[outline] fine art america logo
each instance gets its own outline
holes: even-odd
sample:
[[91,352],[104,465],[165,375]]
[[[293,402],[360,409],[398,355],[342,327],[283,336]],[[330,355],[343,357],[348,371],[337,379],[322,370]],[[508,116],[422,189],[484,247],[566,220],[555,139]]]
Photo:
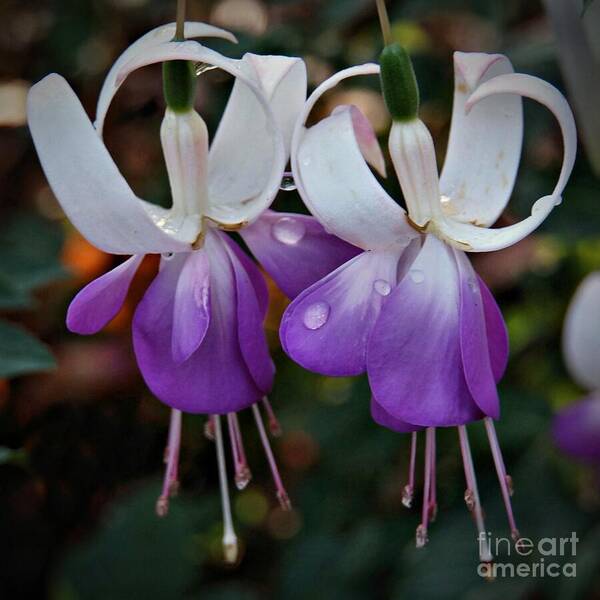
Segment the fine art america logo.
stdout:
[[481,532],[478,536],[479,549],[482,556],[491,551],[494,556],[503,558],[504,562],[481,563],[477,569],[479,575],[486,578],[527,577],[541,578],[548,577],[576,577],[576,546],[579,541],[576,532],[572,532],[570,537],[548,537],[542,538],[537,541],[524,537],[514,544],[510,538],[492,538],[490,532]]

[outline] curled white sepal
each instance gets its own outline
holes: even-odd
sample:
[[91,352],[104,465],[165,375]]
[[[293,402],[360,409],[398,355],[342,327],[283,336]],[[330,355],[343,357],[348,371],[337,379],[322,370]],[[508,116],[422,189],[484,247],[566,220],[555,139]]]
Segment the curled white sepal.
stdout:
[[516,94],[536,100],[548,108],[555,116],[559,124],[563,141],[563,162],[557,183],[552,193],[537,200],[533,205],[531,216],[511,226],[495,229],[490,229],[467,223],[462,223],[448,217],[440,218],[434,225],[436,231],[443,239],[461,249],[476,252],[498,250],[515,244],[537,228],[546,218],[554,206],[560,204],[563,191],[572,170],[576,155],[577,137],[574,119],[566,99],[554,86],[538,78],[529,75],[512,73],[497,76],[480,85],[465,103],[467,112],[479,102],[496,94]]
[[177,232],[169,233],[157,227],[146,208],[146,204],[135,195],[118,169],[108,151],[100,139],[77,97],[63,77],[52,73],[32,87],[29,93],[27,105],[29,128],[42,166],[53,191],[66,214],[78,230],[94,245],[104,251],[116,254],[138,254],[188,251],[191,240],[178,237]]
[[[149,49],[155,46],[172,40],[175,34],[176,24],[170,23],[158,27],[148,32],[133,43],[121,54],[113,64],[106,77],[100,92],[96,110],[96,118],[94,125],[100,136],[102,136],[105,117],[114,96],[123,82],[123,78],[118,80],[118,74],[126,63],[145,53]],[[203,37],[218,37],[237,44],[237,38],[231,33],[223,29],[201,22],[186,22],[184,28],[184,34],[187,39]]]

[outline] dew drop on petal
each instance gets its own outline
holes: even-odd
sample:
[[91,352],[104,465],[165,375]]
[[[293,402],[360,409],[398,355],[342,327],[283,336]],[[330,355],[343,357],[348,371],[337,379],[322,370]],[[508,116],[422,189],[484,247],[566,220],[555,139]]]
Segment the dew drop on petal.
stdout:
[[281,243],[288,245],[294,245],[301,241],[304,236],[306,231],[304,223],[300,220],[292,217],[282,217],[275,222],[272,227],[272,233],[274,238]]
[[469,287],[473,293],[478,293],[479,289],[477,282],[475,278],[469,278],[467,283]]
[[172,252],[168,252],[161,254],[162,259],[165,260],[170,260],[174,257],[174,253]]
[[304,324],[308,329],[313,330],[319,329],[321,327],[326,323],[330,312],[330,306],[326,302],[320,301],[309,306],[305,311],[303,320]]
[[311,157],[309,156],[304,156],[301,160],[302,165],[305,166],[309,166],[311,163]]
[[381,296],[388,296],[391,291],[391,285],[386,280],[380,279],[374,280],[373,286],[374,290]]
[[285,191],[293,191],[297,189],[296,186],[293,175],[287,171],[283,176],[280,185],[280,190]]
[[411,269],[409,272],[409,276],[413,282],[418,284],[422,283],[425,279],[425,276],[423,271],[419,269]]

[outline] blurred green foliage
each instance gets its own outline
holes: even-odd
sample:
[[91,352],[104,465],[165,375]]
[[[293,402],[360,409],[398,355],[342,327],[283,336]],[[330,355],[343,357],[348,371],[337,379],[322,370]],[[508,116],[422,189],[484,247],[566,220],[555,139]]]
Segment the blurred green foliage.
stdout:
[[[25,128],[0,129],[0,309],[7,320],[0,321],[0,378],[15,378],[0,385],[0,532],[9,551],[0,565],[0,597],[62,600],[198,598],[205,600],[238,600],[327,598],[331,600],[518,598],[553,599],[598,598],[600,579],[599,487],[593,473],[556,453],[548,433],[553,411],[582,395],[565,371],[560,351],[561,322],[571,295],[584,274],[600,267],[600,191],[582,149],[563,200],[536,235],[509,251],[474,257],[475,266],[493,287],[509,326],[512,346],[509,368],[500,388],[504,411],[497,428],[516,490],[513,502],[522,534],[535,539],[578,531],[577,577],[482,580],[477,576],[477,534],[463,501],[464,481],[455,430],[438,433],[438,493],[440,509],[425,549],[414,548],[414,531],[419,519],[419,494],[414,508],[406,511],[399,502],[408,462],[408,438],[377,427],[370,418],[366,378],[332,380],[315,376],[292,364],[273,342],[278,374],[272,400],[285,432],[275,447],[295,510],[288,516],[277,508],[263,454],[249,414],[240,415],[254,480],[248,491],[233,495],[234,515],[243,548],[242,562],[233,570],[222,563],[220,514],[213,444],[202,437],[202,417],[185,417],[181,467],[182,489],[165,520],[154,515],[168,412],[150,397],[132,363],[127,326],[82,341],[64,330],[66,304],[89,274],[74,276],[60,256],[64,238],[74,236],[50,197]],[[551,31],[539,2],[480,0],[406,0],[389,3],[394,34],[413,54],[425,118],[441,150],[447,137],[452,97],[452,54],[453,50],[504,52],[517,67],[563,88]],[[120,52],[143,32],[173,18],[174,2],[162,0],[40,0],[32,4],[7,0],[1,5],[0,70],[3,80],[35,81],[50,71],[59,71],[71,82],[91,115],[103,76]],[[263,32],[238,31],[238,47],[212,40],[207,44],[234,57],[247,51],[305,56],[313,85],[335,69],[376,59],[382,47],[372,0],[246,0],[234,16],[267,15]],[[168,187],[157,134],[162,111],[160,70],[150,68],[134,75],[118,94],[107,125],[107,144],[137,194],[163,204],[168,201]],[[560,166],[560,140],[552,117],[526,102],[526,134],[523,163],[507,219],[528,215],[533,200],[551,191]],[[498,536],[509,536],[494,470],[481,423],[469,428],[488,529]],[[213,133],[231,82],[210,71],[199,81],[198,106]],[[188,1],[191,18],[213,21],[218,7],[229,1]],[[304,210],[296,193],[281,193],[274,208]],[[56,374],[21,377],[54,365],[50,353],[34,334],[59,356]],[[377,80],[362,80],[348,87],[377,90]],[[397,183],[385,183],[399,197]]]

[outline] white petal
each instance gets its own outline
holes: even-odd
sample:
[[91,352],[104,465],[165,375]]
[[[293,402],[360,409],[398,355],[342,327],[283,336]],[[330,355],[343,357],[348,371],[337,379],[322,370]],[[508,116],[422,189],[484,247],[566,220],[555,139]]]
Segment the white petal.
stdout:
[[551,195],[542,197],[533,204],[531,216],[514,225],[497,229],[488,229],[465,223],[460,223],[450,218],[441,219],[435,225],[437,232],[450,243],[464,250],[476,252],[498,250],[514,244],[524,238],[541,224],[556,205],[560,204],[562,193],[572,170],[576,155],[577,137],[573,115],[566,100],[558,90],[550,84],[535,77],[522,74],[505,74],[493,78],[479,86],[467,101],[465,105],[467,112],[480,101],[495,94],[516,94],[536,100],[548,108],[554,115],[559,123],[563,140],[563,162],[558,181]]
[[486,226],[493,224],[502,212],[509,200],[517,173],[521,151],[523,132],[522,102],[519,96],[506,94],[492,96],[474,106],[467,115],[465,108],[467,98],[484,82],[495,76],[513,71],[512,66],[506,57],[498,54],[468,53],[454,52],[455,82],[452,121],[446,157],[440,178],[440,190],[443,197],[443,209],[453,218],[463,222]]
[[210,64],[222,69],[235,77],[237,85],[245,87],[244,103],[237,103],[236,119],[254,135],[244,134],[244,139],[238,139],[234,155],[219,156],[222,161],[231,161],[238,170],[216,171],[212,165],[215,158],[211,150],[209,157],[209,205],[207,216],[222,224],[233,225],[240,224],[253,220],[269,205],[278,191],[286,160],[283,136],[277,126],[276,119],[257,79],[255,71],[246,61],[230,59],[195,42],[169,42],[155,46],[127,63],[117,76],[117,81],[121,81],[132,71],[145,65],[172,60],[188,60]]
[[135,254],[188,251],[189,245],[164,232],[156,226],[140,200],[135,195],[121,174],[93,127],[77,97],[64,79],[58,75],[51,74],[32,87],[28,97],[28,118],[31,134],[43,168],[50,184],[63,209],[71,221],[90,242],[104,251],[117,254]]
[[198,223],[201,223],[201,217],[206,211],[208,192],[207,180],[208,152],[208,132],[205,122],[197,112],[193,109],[183,112],[176,112],[167,107],[161,126],[160,134],[162,146],[169,178],[173,206],[171,212],[173,216],[195,216]]
[[583,387],[593,391],[600,389],[600,272],[594,272],[587,276],[579,286],[569,306],[565,319],[563,333],[563,350],[565,361],[574,379]]
[[320,85],[309,98],[296,126],[292,143],[292,168],[298,189],[307,207],[329,232],[363,249],[382,249],[396,244],[405,245],[417,234],[406,222],[404,210],[386,193],[370,170],[363,156],[355,134],[351,112],[341,109],[307,130],[304,125],[307,117],[320,96],[343,79],[357,75],[378,74],[379,65],[367,64],[341,71]]
[[439,183],[434,145],[430,132],[422,121],[417,118],[409,121],[395,121],[391,128],[388,142],[390,154],[406,203],[410,219],[417,225],[421,227],[427,224],[432,218],[436,218],[441,214]]
[[[278,126],[283,134],[287,158],[289,157],[293,128],[306,100],[307,86],[306,66],[303,60],[297,57],[275,56],[265,56],[248,53],[241,59],[252,65],[262,89],[269,102]],[[220,131],[217,131],[213,146],[217,144]],[[229,103],[234,104],[234,95],[233,90]],[[219,130],[225,129],[223,118]],[[238,125],[238,129],[242,128]]]
[[385,160],[380,146],[377,137],[369,120],[356,105],[340,105],[335,107],[331,114],[336,114],[345,110],[350,110],[355,134],[360,150],[368,164],[372,167],[384,178],[387,177]]
[[[274,141],[269,118],[254,89],[250,88],[245,80],[237,78],[210,149],[209,160],[209,195],[211,206],[208,215],[218,221],[226,223],[252,220],[268,207],[277,193],[288,157],[293,127],[306,99],[306,69],[302,59],[277,56],[261,56],[245,54],[240,64],[255,82],[270,106],[277,127],[283,136],[286,151],[283,157],[274,154]],[[275,171],[273,161],[278,166]]]
[[[99,134],[102,135],[105,117],[112,100],[123,80],[116,81],[118,74],[127,62],[146,52],[149,48],[169,41],[173,39],[176,27],[175,23],[170,23],[151,30],[133,43],[121,54],[112,66],[102,86],[97,105],[95,126]],[[201,22],[186,22],[184,30],[185,37],[189,39],[201,37],[219,37],[237,44],[235,36],[226,30]]]

